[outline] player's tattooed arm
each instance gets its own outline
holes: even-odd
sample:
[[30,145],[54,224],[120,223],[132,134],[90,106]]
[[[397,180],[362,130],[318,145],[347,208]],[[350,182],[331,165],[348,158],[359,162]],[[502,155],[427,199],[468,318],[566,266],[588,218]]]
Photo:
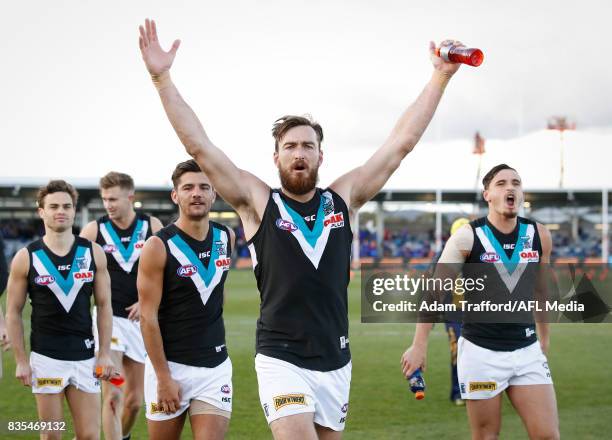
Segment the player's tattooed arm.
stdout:
[[[435,54],[435,44],[430,42],[430,55],[434,69],[432,77],[414,103],[407,108],[398,120],[384,144],[374,153],[366,163],[342,176],[330,186],[347,202],[351,210],[356,211],[380,191],[393,173],[397,170],[405,156],[411,152],[420,139],[432,118],[443,94],[445,88],[453,74],[458,70],[459,64],[446,62]],[[451,40],[447,40],[441,44],[446,45],[459,43]]]
[[31,386],[31,369],[26,355],[22,314],[27,296],[27,279],[29,267],[29,255],[26,249],[22,248],[14,257],[11,266],[7,288],[7,307],[6,322],[9,340],[11,341],[16,362],[16,377],[24,386]]
[[237,167],[222,150],[212,143],[195,113],[182,97],[170,78],[170,71],[181,40],[175,40],[170,50],[166,52],[160,47],[155,21],[146,19],[145,26],[140,26],[139,44],[143,59],[157,89],[165,111],[170,122],[188,154],[193,157],[210,179],[219,195],[237,211],[242,219],[246,230],[254,232],[258,227],[269,197],[269,186],[252,174]]
[[83,227],[79,235],[84,238],[91,241],[95,242],[97,237],[98,231],[97,223],[96,221],[92,221]]

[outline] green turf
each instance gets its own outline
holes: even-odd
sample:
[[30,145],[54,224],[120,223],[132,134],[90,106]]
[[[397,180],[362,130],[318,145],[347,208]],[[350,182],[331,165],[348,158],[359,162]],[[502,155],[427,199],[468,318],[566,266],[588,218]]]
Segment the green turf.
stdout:
[[[353,357],[353,371],[349,411],[344,439],[457,439],[470,438],[465,409],[452,406],[448,400],[449,384],[449,356],[446,335],[440,325],[432,332],[429,349],[428,368],[425,376],[428,387],[426,400],[418,401],[414,399],[400,373],[399,358],[413,336],[414,324],[360,324],[359,276],[350,285],[350,338]],[[556,388],[560,418],[561,434],[564,439],[593,439],[610,438],[610,429],[606,426],[612,415],[612,324],[559,324],[551,326],[551,343],[549,362]],[[258,399],[254,362],[254,334],[259,302],[252,272],[233,270],[226,284],[227,298],[225,316],[228,349],[234,366],[234,409],[228,435],[229,439],[248,439],[271,438]],[[36,420],[34,399],[29,390],[18,384],[14,377],[14,361],[12,355],[4,354],[4,378],[0,380],[0,439],[16,439],[37,438],[31,434],[9,435],[5,430],[7,420]],[[522,439],[526,437],[519,418],[505,398],[502,437],[506,439]],[[142,413],[133,433],[132,439],[146,438],[146,426]],[[182,437],[190,438],[188,425]],[[64,438],[72,438],[71,432]]]

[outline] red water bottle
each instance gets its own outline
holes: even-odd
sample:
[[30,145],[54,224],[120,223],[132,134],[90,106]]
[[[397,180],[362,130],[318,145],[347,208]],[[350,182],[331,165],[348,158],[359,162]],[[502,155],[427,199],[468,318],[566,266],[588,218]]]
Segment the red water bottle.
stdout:
[[[125,381],[125,379],[118,373],[114,374],[109,380],[110,383],[118,387],[122,386]],[[101,366],[97,366],[96,365],[94,377],[99,377],[101,376],[103,372],[103,368]]]
[[476,67],[482,64],[484,58],[484,54],[480,49],[474,48],[470,48],[460,45],[452,45],[448,46],[443,46],[439,48],[436,48],[436,55],[449,62],[456,63],[461,63]]

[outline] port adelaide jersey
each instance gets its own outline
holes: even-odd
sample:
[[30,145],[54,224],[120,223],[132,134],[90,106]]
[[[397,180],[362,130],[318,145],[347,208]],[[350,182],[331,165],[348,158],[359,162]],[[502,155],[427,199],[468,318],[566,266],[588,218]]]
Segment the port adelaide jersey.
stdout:
[[107,256],[108,269],[111,279],[112,303],[113,315],[118,317],[127,318],[130,313],[125,309],[138,301],[138,296],[136,284],[136,280],[138,269],[138,262],[142,248],[147,238],[151,236],[151,222],[149,216],[138,213],[130,226],[126,229],[121,229],[110,220],[108,216],[104,216],[97,220],[98,232],[96,242],[101,245]]
[[[474,236],[473,246],[466,262],[463,272],[465,278],[474,278],[485,277],[486,298],[477,293],[466,295],[465,299],[469,302],[487,299],[499,304],[509,301],[526,301],[535,299],[536,269],[542,254],[542,248],[536,222],[517,216],[517,225],[511,233],[505,234],[495,228],[484,216],[470,223]],[[470,314],[482,312],[465,312],[462,334],[465,338],[478,345],[491,350],[509,351],[528,346],[537,340],[532,312],[502,312],[501,319],[495,322],[482,322],[480,318],[475,318]]]
[[185,233],[174,224],[169,225],[155,234],[164,242],[166,249],[166,260],[162,296],[158,312],[158,318],[165,353],[168,360],[186,365],[211,368],[220,364],[228,357],[225,341],[225,333],[223,317],[223,293],[224,285],[231,262],[230,258],[231,252],[230,233],[226,226],[210,221],[208,235],[204,241],[197,240]]
[[53,253],[40,238],[27,246],[30,262],[27,287],[32,307],[30,345],[33,352],[59,360],[85,360],[94,357],[94,341],[92,332],[91,299],[96,269],[91,241],[76,236],[74,243],[67,255],[59,256]]
[[342,367],[350,361],[348,329],[347,290],[349,281],[350,257],[352,238],[348,208],[340,196],[330,189],[317,189],[313,198],[304,204],[287,197],[279,190],[271,190],[268,202],[259,229],[249,242],[250,250],[261,301],[256,337],[256,352],[289,362],[303,368],[321,371],[331,371]]

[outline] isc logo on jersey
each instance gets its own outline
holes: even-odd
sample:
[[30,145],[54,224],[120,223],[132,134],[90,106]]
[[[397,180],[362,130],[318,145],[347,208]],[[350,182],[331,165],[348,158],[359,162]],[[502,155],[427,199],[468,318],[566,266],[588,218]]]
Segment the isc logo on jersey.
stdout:
[[92,282],[94,278],[94,272],[92,271],[82,271],[78,272],[75,272],[73,276],[75,280],[80,280],[84,282]]
[[287,231],[292,232],[296,231],[298,229],[296,225],[291,222],[285,220],[281,218],[280,218],[276,220],[276,225],[279,229]]
[[193,265],[189,264],[188,265],[184,265],[179,267],[177,270],[177,275],[184,278],[190,277],[196,274],[198,271],[197,267]]
[[482,262],[489,263],[494,263],[499,261],[500,257],[497,253],[493,252],[486,252],[482,254],[481,253],[480,259]]
[[51,284],[55,282],[55,278],[51,275],[40,275],[42,276],[37,276],[34,280],[36,284],[43,286],[45,286]]
[[343,213],[341,211],[340,213],[334,214],[328,218],[324,221],[324,227],[337,228],[343,227],[344,225]]

